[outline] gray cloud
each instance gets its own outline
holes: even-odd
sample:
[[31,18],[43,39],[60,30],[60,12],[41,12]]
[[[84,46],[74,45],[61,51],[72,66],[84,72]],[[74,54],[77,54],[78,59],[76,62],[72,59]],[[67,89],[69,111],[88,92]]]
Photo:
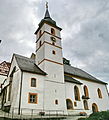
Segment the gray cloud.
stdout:
[[[49,8],[51,15],[52,18],[56,21],[57,21],[57,25],[58,25],[63,28],[62,34],[62,38],[63,50],[64,56],[71,60],[72,65],[79,67],[85,70],[99,78],[108,82],[109,74],[108,76],[109,70],[109,35],[109,1],[107,0],[72,0],[67,1],[65,0],[48,0],[49,4]],[[40,21],[44,16],[45,7],[45,0],[11,0],[1,0],[0,7],[0,39],[3,39],[2,44],[0,44],[0,61],[6,60],[8,61],[10,60],[13,53],[16,53],[28,56],[30,56],[31,52],[35,52],[35,38],[34,33],[38,26],[37,26]]]

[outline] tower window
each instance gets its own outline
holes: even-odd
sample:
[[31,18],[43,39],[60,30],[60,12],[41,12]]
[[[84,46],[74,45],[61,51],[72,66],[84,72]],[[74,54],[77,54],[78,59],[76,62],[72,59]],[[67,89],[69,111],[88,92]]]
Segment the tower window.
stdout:
[[39,38],[42,34],[42,30],[40,30],[39,33]]
[[58,100],[55,100],[55,104],[58,105]]
[[37,104],[37,100],[38,102],[37,98],[38,100],[37,93],[29,93],[29,97],[28,101],[29,103],[33,103]]
[[55,31],[52,27],[51,30],[51,34],[55,35]]
[[56,53],[53,49],[52,54],[54,54],[55,56]]
[[36,87],[36,79],[35,78],[31,78],[31,87]]

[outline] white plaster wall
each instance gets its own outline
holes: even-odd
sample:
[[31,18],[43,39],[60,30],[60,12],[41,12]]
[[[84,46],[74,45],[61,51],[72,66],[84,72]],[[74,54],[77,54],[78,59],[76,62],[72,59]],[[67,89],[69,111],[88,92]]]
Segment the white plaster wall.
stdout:
[[[44,77],[46,77],[41,75],[29,73],[25,72],[23,72],[22,88],[21,103],[21,108],[32,109],[40,110],[41,109],[42,111],[43,107],[43,92],[44,90],[43,91],[44,87],[43,89],[44,85],[43,86],[44,82]],[[29,92],[30,93],[37,93],[38,95],[38,104],[36,104],[28,103]],[[37,82],[37,86],[36,87],[32,87],[30,86],[31,84],[31,78],[36,78]]]
[[55,45],[59,47],[62,47],[61,43],[61,39],[57,38],[59,36],[56,37],[51,35],[47,33],[44,33],[45,39],[45,41],[51,43],[52,44],[51,36],[52,38],[53,36],[56,40]]
[[[70,99],[71,100],[73,104],[73,108],[76,110],[83,110],[83,105],[81,97],[82,97],[82,90],[81,85],[73,83],[67,82],[65,82],[65,85],[66,89],[65,87],[66,91],[66,99]],[[80,93],[80,101],[75,100],[74,92],[74,88],[75,84],[78,88]],[[74,102],[78,103],[77,104],[77,106],[74,106]]]
[[[52,46],[51,46],[47,44],[45,44],[45,52],[44,50],[45,54],[45,59],[48,59],[56,62],[61,63],[63,64],[62,53],[62,49]],[[53,49],[56,53],[55,55],[52,53]]]
[[44,67],[45,67],[44,71],[48,74],[47,75],[46,79],[51,81],[60,82],[64,83],[64,76],[63,65],[58,64],[47,61],[44,61],[45,65]]
[[45,31],[49,32],[50,33],[51,33],[51,29],[52,27],[55,31],[55,35],[59,37],[61,37],[60,34],[60,30],[59,30],[56,28],[49,25],[45,23],[44,22]]
[[[81,80],[82,84],[83,82],[82,89],[83,91],[83,87],[85,84],[88,88],[89,94],[90,99],[88,100],[89,102],[89,109],[93,110],[92,109],[92,104],[95,103],[97,104],[99,111],[109,110],[109,98],[106,87],[104,84],[97,83],[89,81]],[[102,98],[101,100],[98,96],[97,90],[99,87],[102,93]],[[84,96],[84,93],[83,94]]]
[[[10,77],[9,77],[15,65],[16,67],[16,71],[13,76],[12,86],[11,93],[11,99],[10,97],[11,104],[11,108],[15,107],[13,108],[18,107],[19,103],[19,92],[20,84],[21,76],[21,72],[16,61],[15,57],[14,57],[12,62],[11,65],[11,66],[7,80],[9,81],[10,79]],[[9,88],[8,86],[7,97],[7,104],[8,102],[8,96]]]
[[7,77],[8,76],[0,75],[0,84],[4,83],[3,82]]
[[45,26],[44,24],[38,32],[36,36],[36,41],[39,37],[39,33],[41,29],[42,30],[42,34],[45,30]]
[[[58,83],[45,80],[44,87],[44,109],[47,110],[60,110],[66,112],[66,108],[65,93],[65,84],[62,83]],[[58,100],[58,105],[55,104],[55,100]]]
[[44,52],[45,46],[43,46],[45,45],[41,46],[39,50],[37,51],[36,56],[36,63],[38,66],[38,62],[39,64],[45,57],[45,53]]
[[[92,104],[95,103],[97,104],[99,112],[100,111],[102,111],[109,110],[109,97],[107,91],[106,86],[103,84],[98,83],[84,80],[79,79],[75,78],[84,84],[80,86],[79,84],[78,87],[80,91],[80,97],[81,99],[80,104],[77,100],[77,107],[74,107],[74,109],[84,109],[83,101],[82,96],[83,94],[84,96],[84,92],[83,88],[85,84],[88,88],[89,96],[90,99],[88,99],[88,106],[89,110],[86,110],[86,112],[90,112],[91,114],[92,108]],[[66,86],[66,98],[68,98],[72,99],[73,103],[75,101],[74,98],[74,85],[76,84],[65,82]],[[100,88],[100,89],[102,93],[102,97],[104,98],[100,99],[98,96],[97,89]]]

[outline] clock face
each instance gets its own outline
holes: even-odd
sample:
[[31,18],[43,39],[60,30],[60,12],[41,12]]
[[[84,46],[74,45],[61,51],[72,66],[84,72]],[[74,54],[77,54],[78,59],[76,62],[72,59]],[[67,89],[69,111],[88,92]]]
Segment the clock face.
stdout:
[[56,42],[56,39],[53,37],[51,37],[51,40],[54,42]]

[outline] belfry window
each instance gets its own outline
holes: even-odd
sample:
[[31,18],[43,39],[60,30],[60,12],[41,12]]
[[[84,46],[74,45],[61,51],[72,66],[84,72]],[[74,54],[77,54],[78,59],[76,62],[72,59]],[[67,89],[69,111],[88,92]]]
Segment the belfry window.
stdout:
[[31,78],[31,87],[36,87],[36,79],[35,78]]
[[75,100],[79,101],[80,100],[80,96],[79,89],[76,85],[74,88],[74,90]]
[[52,27],[51,29],[51,34],[54,35],[55,35],[55,31]]
[[98,87],[97,91],[98,93],[98,97],[101,98],[102,98],[102,94],[100,89]]

